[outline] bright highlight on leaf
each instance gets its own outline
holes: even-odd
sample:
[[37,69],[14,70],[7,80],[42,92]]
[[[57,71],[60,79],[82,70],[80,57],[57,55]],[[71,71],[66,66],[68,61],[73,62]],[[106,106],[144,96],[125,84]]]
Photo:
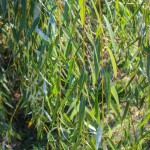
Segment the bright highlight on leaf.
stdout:
[[85,0],[79,0],[78,3],[79,1],[80,14],[80,15],[82,26],[85,24]]

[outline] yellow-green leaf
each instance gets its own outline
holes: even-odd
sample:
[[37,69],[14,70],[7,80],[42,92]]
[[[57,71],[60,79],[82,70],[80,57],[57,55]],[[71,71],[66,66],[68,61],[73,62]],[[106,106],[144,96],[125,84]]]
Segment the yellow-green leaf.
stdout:
[[85,0],[79,0],[80,14],[80,15],[82,26],[85,24]]
[[110,56],[111,61],[114,73],[114,76],[117,77],[117,67],[115,59],[113,54],[109,47],[107,47],[107,50]]

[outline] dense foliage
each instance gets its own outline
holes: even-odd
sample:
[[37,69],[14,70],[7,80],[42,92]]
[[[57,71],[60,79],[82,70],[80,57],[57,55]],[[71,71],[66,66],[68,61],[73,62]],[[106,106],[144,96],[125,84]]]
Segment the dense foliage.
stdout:
[[1,0],[0,5],[0,140],[2,149],[22,149],[22,147],[29,149],[88,149],[94,150],[99,149],[108,149],[117,150],[121,149],[142,150],[148,150],[150,147],[150,126],[149,122],[150,116],[150,16],[150,0],[57,0]]

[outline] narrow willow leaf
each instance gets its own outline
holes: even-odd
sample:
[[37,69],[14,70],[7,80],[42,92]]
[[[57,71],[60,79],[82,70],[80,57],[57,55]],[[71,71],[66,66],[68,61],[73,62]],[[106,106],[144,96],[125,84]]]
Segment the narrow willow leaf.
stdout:
[[142,141],[147,140],[145,139],[150,139],[150,131],[147,131],[145,134],[140,137],[132,147],[127,150],[132,150],[137,149],[138,144]]
[[30,29],[29,29],[25,39],[25,43],[23,44],[26,44],[29,38],[33,32],[37,25],[39,21],[39,18],[37,18],[33,23]]
[[51,87],[52,85],[44,76],[40,71],[39,73],[44,81],[46,82],[44,83],[48,83]]
[[114,55],[113,54],[113,53],[107,45],[107,50],[110,56],[112,65],[113,67],[114,75],[116,79],[117,76],[117,67]]
[[[27,10],[26,4],[26,0],[21,0],[22,11],[21,15],[22,13],[22,15],[19,28],[19,33],[18,31],[19,34],[18,39],[21,39],[22,37],[22,31],[24,28],[24,31],[27,31],[26,27],[27,29],[27,16],[26,15],[27,13],[26,8]],[[18,11],[18,10],[17,9],[17,11]]]
[[108,70],[107,72],[104,68],[102,71],[104,78],[104,88],[105,86],[104,90],[107,101],[107,108],[109,109],[110,108],[111,98],[111,91],[110,80],[110,76],[108,72]]
[[11,108],[14,108],[12,104],[7,100],[5,98],[3,99],[2,99],[5,104]]
[[46,41],[50,43],[51,43],[51,39],[43,33],[40,29],[36,27],[35,31]]
[[6,12],[6,0],[2,0],[1,2],[2,4],[2,9],[4,15]]
[[100,43],[101,45],[100,41],[99,37],[98,37],[95,44],[93,41],[94,49],[94,61],[95,73],[96,79],[97,81],[99,77],[100,67],[100,51],[99,53],[100,47]]
[[92,150],[90,149],[95,150],[96,150],[96,147],[93,141],[91,139],[89,142],[90,148],[87,150]]
[[76,24],[78,20],[80,13],[79,11],[78,11],[75,17],[71,31],[71,39],[74,33],[76,28]]
[[79,114],[79,132],[81,135],[82,131],[82,130],[84,122],[85,106],[85,100],[82,96],[82,99],[80,101]]
[[13,36],[16,42],[20,41],[19,40],[19,34],[15,28],[12,28],[13,34]]
[[78,139],[78,140],[71,149],[73,150],[77,150],[78,146],[79,145],[81,141]]
[[90,124],[88,124],[85,120],[84,125],[86,125],[90,130],[94,131],[95,135],[96,134],[96,130],[95,127]]
[[100,121],[100,117],[99,106],[99,102],[98,99],[99,101],[98,96],[99,92],[98,94],[98,88],[95,95],[95,116],[98,121]]
[[127,84],[126,87],[128,87],[131,83],[135,77],[137,75],[133,75],[132,77]]
[[100,16],[97,8],[96,7],[95,2],[92,0],[91,1],[92,5],[96,14],[97,20],[98,18],[99,23],[101,23],[100,18]]
[[78,96],[80,97],[81,94],[84,86],[84,84],[86,80],[86,72],[85,68],[82,68],[80,79],[79,80],[79,84],[78,82],[79,86],[79,91]]
[[[96,51],[96,47],[94,42],[92,38],[92,35],[88,33],[87,32],[87,36],[89,40],[93,47],[95,56],[95,60],[93,57],[95,65],[96,63],[97,61],[98,63],[98,58],[96,54],[97,54]],[[94,83],[96,82],[96,77],[94,71],[94,67],[95,67],[92,61],[89,59],[89,63],[91,68],[92,74],[93,77],[93,74],[95,79],[93,79]]]
[[107,142],[111,148],[113,150],[117,150],[114,143],[113,142],[110,138],[107,138]]
[[102,132],[103,134],[101,127],[99,125],[97,129],[96,142],[96,149],[98,150],[99,147],[101,143],[102,137]]
[[93,60],[94,58],[94,64],[89,60],[90,65],[92,74],[93,81],[93,85],[95,86],[95,82],[97,81],[99,74],[100,68],[99,64],[100,60],[100,54],[99,49],[100,49],[99,45],[100,45],[99,41],[100,41],[98,38],[95,44],[92,36],[92,33],[90,34],[87,33],[87,36],[93,47],[94,53]]
[[117,116],[120,122],[121,120],[119,110],[116,104],[111,100],[111,107],[114,112],[116,116],[116,118]]
[[93,121],[97,122],[97,119],[95,117],[95,111],[93,107],[93,111],[90,111],[86,106],[85,111],[86,109],[86,114],[90,116],[91,117]]
[[49,24],[52,29],[52,34],[55,38],[56,34],[56,25],[54,20],[53,17],[50,17],[49,20]]
[[71,40],[73,39],[70,39],[68,43],[65,55],[66,55],[66,57],[67,59],[70,54],[71,54],[72,50],[72,44]]
[[112,138],[113,133],[111,128],[107,123],[109,131],[108,133],[108,137],[111,138]]
[[37,66],[33,61],[32,65],[37,74],[49,85],[52,86],[52,84],[46,79],[42,73],[42,71],[41,73],[37,67]]
[[150,118],[150,111],[146,116],[144,120],[138,125],[138,128],[140,128],[146,124],[146,122],[147,124]]
[[76,107],[76,102],[77,104],[78,99],[73,99],[72,103],[68,106],[70,106],[67,112],[68,115],[72,109]]
[[124,120],[126,116],[130,105],[130,101],[128,101],[126,105],[124,113],[122,117],[122,123],[123,121]]
[[80,13],[81,23],[83,27],[85,23],[85,0],[79,0]]
[[117,104],[119,111],[120,109],[120,107],[118,94],[116,90],[115,86],[111,81],[111,92]]
[[66,22],[68,26],[69,19],[68,15],[69,17],[69,7],[67,2],[65,2],[64,9],[64,13],[63,14],[65,22],[66,20]]
[[22,140],[21,135],[18,133],[14,131],[13,130],[12,136],[14,136],[20,140]]
[[73,128],[74,126],[71,121],[69,117],[64,113],[63,116],[63,120],[65,120],[66,124],[67,125],[68,125]]
[[77,106],[75,105],[73,110],[72,111],[71,116],[70,114],[70,118],[72,121],[74,117],[79,111],[79,103]]
[[45,95],[46,97],[47,95],[47,88],[46,81],[44,81],[42,88]]
[[147,55],[147,75],[149,83],[150,83],[150,52],[148,52]]
[[41,53],[39,50],[34,49],[34,50],[38,57],[39,55],[40,57]]
[[66,94],[66,98],[64,99],[68,99],[70,97],[74,90],[78,82],[78,79],[77,79],[69,86],[71,87],[67,90]]
[[93,87],[95,87],[96,82],[96,78],[94,70],[94,66],[92,60],[91,62],[89,58],[88,60],[89,64],[91,70],[92,82]]
[[140,40],[140,37],[138,37],[126,47],[125,50],[132,46],[134,44],[139,40]]
[[67,81],[70,77],[71,80],[71,77],[74,77],[70,75],[72,75],[72,71],[75,58],[74,57],[69,60],[68,65],[69,66],[68,70]]
[[4,82],[0,80],[1,86],[10,94],[11,93],[5,82]]
[[106,15],[103,15],[106,25],[108,29],[111,41],[115,54],[117,49],[117,48],[115,40],[113,31],[111,25],[108,20],[105,16]]
[[27,17],[26,12],[27,8],[26,4],[26,0],[22,0],[21,2],[22,8],[22,19],[21,23],[24,28],[26,28],[26,18],[27,20],[26,15]]
[[51,122],[52,120],[50,116],[46,110],[44,110],[44,112],[49,121]]
[[135,11],[134,13],[130,18],[128,22],[130,22],[135,16],[141,8],[143,6],[144,2],[144,0],[140,5]]
[[111,20],[113,20],[112,14],[109,4],[107,0],[105,0],[105,2],[106,4],[111,17]]
[[40,17],[40,13],[41,9],[40,11],[40,5],[38,4],[36,4],[34,10],[34,20],[35,20]]
[[61,108],[62,109],[67,101],[68,101],[69,97],[71,96],[74,91],[75,87],[77,86],[78,80],[76,79],[72,84],[69,89],[68,89],[66,93],[66,97],[62,100],[60,105],[57,109],[59,112]]

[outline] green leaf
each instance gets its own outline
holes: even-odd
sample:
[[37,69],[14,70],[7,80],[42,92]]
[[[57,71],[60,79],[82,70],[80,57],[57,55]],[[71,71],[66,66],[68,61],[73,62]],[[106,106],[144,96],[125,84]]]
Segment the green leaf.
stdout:
[[128,22],[130,22],[135,16],[141,8],[144,3],[144,0],[140,5],[135,11],[134,13],[130,18]]
[[68,125],[73,128],[74,126],[71,121],[69,117],[64,113],[63,116],[63,120],[64,120],[66,125]]
[[99,14],[98,9],[97,9],[94,1],[92,0],[91,1],[92,5],[96,14],[97,20],[98,18],[99,23],[101,23]]
[[113,67],[114,75],[116,79],[117,76],[117,67],[114,55],[113,54],[109,47],[107,45],[107,50],[110,56],[112,65]]
[[147,52],[147,75],[149,83],[150,83],[150,52]]
[[81,23],[83,27],[85,23],[85,0],[80,0],[78,1],[79,3],[80,13]]
[[113,15],[111,11],[111,9],[109,5],[110,5],[108,1],[106,0],[105,1],[106,5],[111,17],[111,20],[113,20],[113,16],[111,15]]
[[2,99],[5,104],[11,108],[14,108],[10,101],[11,100],[8,100],[4,98]]
[[0,80],[0,82],[3,87],[7,92],[9,95],[11,93],[8,87],[5,82]]
[[79,84],[78,82],[79,86],[79,91],[78,96],[79,98],[81,94],[84,87],[84,86],[86,79],[86,71],[84,67],[83,66],[81,73],[80,79],[79,80]]
[[130,101],[128,101],[126,105],[124,113],[122,117],[122,123],[123,121],[124,120],[126,116],[130,105]]
[[26,16],[27,13],[26,8],[27,10],[26,5],[26,0],[22,0],[21,2],[22,8],[22,17],[21,26],[25,28],[26,28],[26,21],[27,17],[26,19],[27,14]]
[[115,145],[111,139],[107,138],[107,142],[111,148],[113,150],[117,150],[115,146]]
[[120,122],[121,120],[119,110],[116,104],[111,100],[111,107],[114,112],[116,116],[116,118],[117,116]]
[[111,81],[111,92],[117,104],[119,111],[120,109],[120,107],[118,94],[116,90],[115,86]]
[[24,45],[26,45],[27,41],[28,43],[29,38],[33,32],[37,25],[39,21],[39,18],[37,18],[33,23],[31,27],[28,31],[25,39]]
[[70,118],[72,121],[75,116],[79,111],[79,104],[76,106],[75,104],[74,106],[70,116]]
[[150,111],[146,116],[144,120],[138,125],[138,128],[140,128],[146,124],[146,122],[147,124],[150,118]]
[[107,102],[107,108],[109,109],[110,108],[111,100],[111,92],[110,79],[110,75],[107,70],[103,69],[102,72],[103,72],[104,80],[104,90]]
[[43,39],[51,44],[52,40],[46,35],[38,28],[36,27],[35,31],[40,35]]
[[46,110],[44,110],[44,112],[49,121],[52,122],[52,120],[50,116]]
[[69,98],[72,94],[73,93],[76,86],[78,82],[77,78],[70,86],[70,89],[69,87],[66,93],[66,97],[62,100],[60,105],[57,109],[59,112],[61,108],[62,109],[67,101],[68,101]]
[[112,138],[113,132],[110,126],[107,124],[108,126],[109,131],[108,132],[108,137],[111,138]]
[[85,106],[85,99],[82,97],[80,101],[79,114],[79,132],[81,135],[82,131],[82,130],[84,122]]
[[40,13],[41,9],[40,8],[40,4],[37,3],[35,6],[34,11],[34,20],[35,20],[40,17]]
[[3,14],[6,14],[6,0],[2,0],[1,2],[2,4],[2,8]]
[[115,54],[117,50],[117,48],[115,40],[113,31],[111,26],[108,20],[105,16],[106,15],[103,15],[105,22],[109,32],[110,37]]

